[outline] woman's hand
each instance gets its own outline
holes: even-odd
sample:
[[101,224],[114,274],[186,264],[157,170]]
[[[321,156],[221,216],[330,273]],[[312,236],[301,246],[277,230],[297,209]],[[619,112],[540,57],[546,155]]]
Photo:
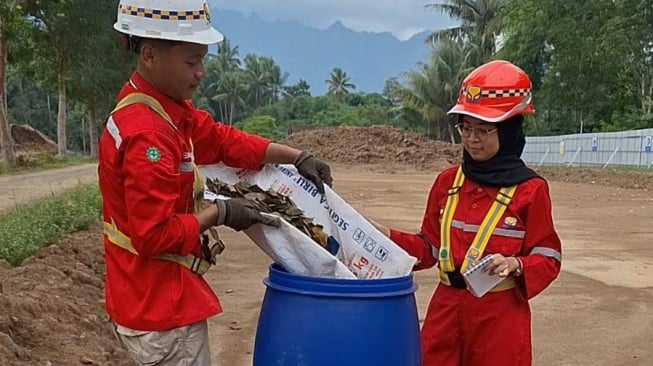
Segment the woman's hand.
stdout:
[[506,277],[518,270],[521,269],[521,263],[517,258],[513,257],[505,257],[500,254],[492,254],[492,260],[489,264],[485,266],[484,270],[489,272],[492,276],[497,274],[501,277]]

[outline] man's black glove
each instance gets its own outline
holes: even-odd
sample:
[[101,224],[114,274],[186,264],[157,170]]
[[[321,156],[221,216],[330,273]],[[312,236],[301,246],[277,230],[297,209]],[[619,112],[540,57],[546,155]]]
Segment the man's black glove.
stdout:
[[294,162],[295,167],[297,168],[300,174],[314,183],[320,193],[324,194],[324,184],[331,186],[332,184],[332,180],[331,171],[329,165],[316,158],[308,151],[302,151],[297,157]]
[[240,231],[246,229],[255,224],[261,223],[267,225],[278,227],[280,226],[279,218],[275,218],[263,215],[256,207],[253,203],[244,198],[239,197],[226,200],[217,199],[214,201],[218,208],[218,217],[216,225],[225,225],[230,227],[237,231]]

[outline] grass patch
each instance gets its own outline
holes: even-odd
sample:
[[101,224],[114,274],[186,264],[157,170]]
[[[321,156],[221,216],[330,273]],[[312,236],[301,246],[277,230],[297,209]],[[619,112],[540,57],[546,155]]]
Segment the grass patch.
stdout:
[[43,199],[37,202],[17,208],[0,215],[0,259],[4,259],[13,265],[18,265],[26,258],[32,255],[41,248],[57,241],[67,234],[86,229],[100,218],[101,200],[97,185],[85,185],[63,194]]

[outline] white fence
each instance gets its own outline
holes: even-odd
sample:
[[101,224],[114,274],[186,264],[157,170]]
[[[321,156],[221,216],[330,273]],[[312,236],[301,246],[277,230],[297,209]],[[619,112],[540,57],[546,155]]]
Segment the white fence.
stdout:
[[555,136],[526,137],[526,146],[522,157],[528,164],[536,166],[551,165],[584,166],[591,167],[630,166],[650,169],[653,165],[653,129],[644,129],[609,133],[589,133]]

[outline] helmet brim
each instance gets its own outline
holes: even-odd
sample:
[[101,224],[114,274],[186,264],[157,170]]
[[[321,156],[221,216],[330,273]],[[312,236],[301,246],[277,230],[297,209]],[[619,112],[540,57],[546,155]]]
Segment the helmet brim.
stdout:
[[120,24],[117,21],[114,25],[114,29],[122,33],[142,38],[166,40],[173,41],[193,43],[197,44],[210,45],[222,42],[224,39],[224,35],[212,27],[203,31],[196,32],[186,35],[180,35],[176,33],[169,32],[151,33],[136,30],[126,31],[122,29]]
[[476,104],[458,104],[448,111],[446,115],[457,114],[461,114],[476,118],[489,123],[496,123],[505,121],[518,114],[527,115],[534,114],[534,110],[532,104],[530,104],[531,99],[530,95],[508,112],[504,112],[496,108],[492,108]]

